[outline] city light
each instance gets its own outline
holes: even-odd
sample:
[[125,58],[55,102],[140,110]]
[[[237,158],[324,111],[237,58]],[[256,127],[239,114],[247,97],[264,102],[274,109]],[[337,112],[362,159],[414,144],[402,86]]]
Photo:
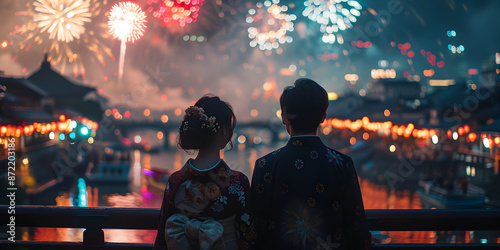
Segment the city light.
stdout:
[[256,137],[253,137],[253,143],[256,144],[260,144],[262,142],[262,138],[258,136],[254,136]]
[[439,140],[438,141],[438,136],[437,135],[433,135],[431,138],[433,144],[437,144]]
[[329,101],[334,101],[338,99],[338,94],[334,92],[328,92],[328,97]]
[[483,138],[483,144],[485,148],[489,148],[490,146],[490,142],[489,138]]
[[366,131],[364,134],[363,132],[363,138],[364,140],[368,140],[369,139],[369,135]]
[[395,152],[396,150],[396,149],[395,145],[391,145],[389,148],[390,152]]
[[352,145],[356,144],[356,140],[357,141],[355,137],[351,137],[349,141],[351,145]]
[[54,132],[50,132],[49,135],[49,139],[53,140],[55,137],[55,133]]
[[165,114],[161,116],[161,119],[162,123],[167,123],[169,119],[168,115]]
[[354,82],[359,80],[359,76],[356,74],[346,74],[344,78],[345,78],[346,81]]
[[83,126],[80,130],[80,131],[82,135],[87,135],[89,131],[87,127]]
[[396,71],[393,69],[372,69],[371,72],[371,77],[374,79],[392,79],[396,78]]
[[455,80],[450,79],[448,80],[429,80],[429,85],[432,86],[448,86],[455,85]]
[[469,140],[471,141],[469,142],[474,142],[476,140],[477,136],[475,133],[470,133],[468,136]]
[[138,144],[138,142],[139,144],[142,140],[141,136],[137,135],[134,137],[134,142]]
[[240,135],[238,138],[238,142],[241,144],[245,143],[246,141],[246,137],[244,135]]

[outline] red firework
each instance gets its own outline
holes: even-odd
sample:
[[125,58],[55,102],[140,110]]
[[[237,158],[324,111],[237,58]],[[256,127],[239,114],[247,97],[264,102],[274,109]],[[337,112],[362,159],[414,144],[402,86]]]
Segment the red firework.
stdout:
[[157,18],[161,20],[162,26],[166,25],[173,21],[178,22],[181,27],[183,27],[187,24],[196,22],[199,14],[200,6],[202,6],[204,0],[162,0],[157,10],[152,14]]

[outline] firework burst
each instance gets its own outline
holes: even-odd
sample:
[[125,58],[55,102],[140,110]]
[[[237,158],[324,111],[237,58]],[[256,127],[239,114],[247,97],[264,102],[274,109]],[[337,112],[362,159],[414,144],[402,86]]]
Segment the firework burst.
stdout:
[[163,26],[173,21],[179,23],[180,26],[183,27],[187,24],[196,22],[199,14],[200,6],[203,5],[203,0],[176,0],[172,1],[168,0],[162,0],[157,10],[154,14],[154,16],[161,20]]
[[109,17],[108,25],[110,29],[110,34],[115,38],[121,40],[120,54],[119,61],[118,82],[122,82],[121,81],[123,74],[124,60],[126,52],[126,42],[129,41],[134,42],[142,36],[145,29],[146,18],[145,14],[142,10],[137,4],[130,2],[120,2],[112,7],[110,12]]
[[120,2],[112,7],[110,12],[109,17],[108,25],[110,29],[110,34],[114,37],[122,41],[129,41],[134,42],[142,36],[145,29],[146,18],[145,14],[137,4],[130,2]]
[[38,0],[33,3],[36,14],[33,17],[33,19],[41,29],[41,32],[47,32],[50,34],[49,39],[53,39],[57,37],[57,40],[64,42],[72,42],[75,38],[79,39],[81,34],[85,32],[84,24],[91,22],[90,18],[92,15],[89,8],[91,2],[82,0]]
[[250,45],[252,48],[257,46],[262,50],[268,50],[277,49],[281,44],[290,43],[294,40],[286,33],[294,30],[294,26],[293,21],[296,20],[296,16],[292,14],[287,14],[285,13],[288,9],[287,5],[279,6],[279,0],[266,1],[263,3],[257,3],[256,5],[257,9],[249,9],[246,19],[247,23],[258,23],[262,25],[259,27],[252,27],[248,28],[248,35],[251,40]]
[[[305,8],[302,14],[311,20],[316,22],[321,25],[320,30],[323,34],[322,41],[331,44],[335,43],[335,33],[344,30],[352,28],[357,19],[361,15],[360,11],[362,7],[357,1],[351,0],[308,0],[304,2]],[[337,39],[338,43],[344,43],[339,33]]]
[[[86,4],[79,0],[39,0],[27,4],[27,9],[23,11],[19,11],[15,13],[18,16],[24,17],[25,23],[21,25],[16,25],[15,30],[10,33],[10,39],[17,50],[15,55],[11,61],[14,61],[25,52],[35,49],[48,53],[52,63],[60,66],[63,74],[68,66],[72,66],[74,78],[80,75],[85,78],[85,72],[84,61],[81,55],[90,52],[96,57],[88,57],[92,64],[96,58],[104,67],[106,56],[114,59],[110,48],[101,42],[109,36],[105,33],[106,25],[94,24],[90,23],[90,17],[94,18],[102,15],[102,7],[106,5],[107,1],[94,0],[86,1]],[[67,14],[60,17],[63,19],[69,19],[63,22],[52,20],[52,24],[55,24],[54,29],[50,32],[50,25],[44,23],[51,20],[43,20],[43,16],[40,8],[47,10],[52,6],[55,8],[62,11]],[[59,32],[58,25],[64,24],[64,30]],[[65,30],[68,23],[71,31]],[[81,12],[87,8],[81,8],[87,6],[89,11]],[[82,23],[78,29],[75,25]],[[49,17],[48,13],[45,17]]]

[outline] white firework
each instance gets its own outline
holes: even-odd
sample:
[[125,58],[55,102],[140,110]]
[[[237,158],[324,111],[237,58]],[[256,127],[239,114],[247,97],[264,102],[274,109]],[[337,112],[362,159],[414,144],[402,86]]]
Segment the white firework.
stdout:
[[[357,19],[361,15],[360,11],[363,7],[357,1],[351,0],[308,0],[303,3],[306,7],[302,14],[311,20],[316,22],[321,25],[320,30],[323,34],[323,42],[332,44],[335,43],[335,33],[352,28]],[[342,35],[338,34],[337,39],[339,43],[343,43]]]
[[292,14],[288,14],[284,13],[289,9],[286,5],[279,6],[279,0],[274,0],[270,1],[268,0],[261,3],[256,3],[257,9],[249,9],[246,19],[247,23],[253,23],[260,22],[260,27],[252,27],[248,28],[249,38],[252,39],[249,46],[254,47],[258,46],[262,50],[268,50],[277,49],[282,44],[287,43],[291,43],[293,40],[291,36],[286,34],[294,30],[294,26],[293,21],[296,20],[296,16]]
[[90,4],[88,0],[36,0],[33,4],[35,7],[35,14],[32,18],[41,29],[40,32],[48,32],[50,40],[51,39],[57,38],[58,41],[65,42],[72,42],[75,38],[79,40],[81,33],[82,35],[85,31],[84,23],[90,23],[92,14],[90,10]]

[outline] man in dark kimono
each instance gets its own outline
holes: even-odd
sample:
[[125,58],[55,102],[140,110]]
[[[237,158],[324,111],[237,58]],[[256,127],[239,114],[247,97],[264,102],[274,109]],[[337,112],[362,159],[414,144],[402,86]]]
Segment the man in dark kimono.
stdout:
[[256,160],[251,187],[255,208],[255,217],[258,229],[258,246],[263,249],[368,249],[370,244],[370,234],[367,228],[363,203],[357,176],[352,159],[348,156],[325,146],[317,135],[319,125],[325,120],[328,103],[327,92],[312,79],[298,79],[293,86],[285,89],[280,99],[283,123],[291,137],[286,146]]

